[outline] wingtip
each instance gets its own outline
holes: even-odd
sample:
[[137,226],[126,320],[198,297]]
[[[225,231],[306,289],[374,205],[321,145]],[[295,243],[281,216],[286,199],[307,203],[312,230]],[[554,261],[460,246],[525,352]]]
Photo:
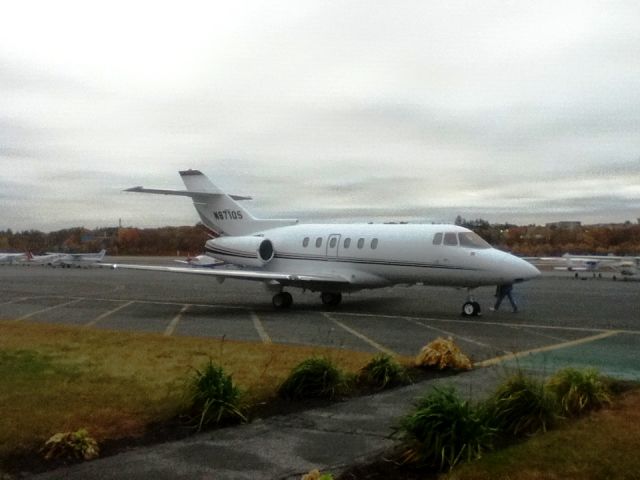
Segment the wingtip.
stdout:
[[182,176],[187,176],[194,175],[192,176],[199,175],[203,175],[201,171],[197,170],[189,169],[187,170],[179,171],[179,174]]

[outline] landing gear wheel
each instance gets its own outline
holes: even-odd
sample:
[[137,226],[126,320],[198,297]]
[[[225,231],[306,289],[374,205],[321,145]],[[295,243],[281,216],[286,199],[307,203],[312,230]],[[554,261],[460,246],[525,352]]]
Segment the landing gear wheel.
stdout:
[[293,299],[290,293],[286,292],[281,292],[274,295],[272,299],[273,306],[278,309],[286,309],[290,307],[293,303]]
[[469,301],[465,303],[464,304],[462,310],[462,315],[465,316],[477,316],[480,314],[481,310],[479,303],[474,301]]
[[322,292],[321,295],[321,300],[324,305],[331,306],[336,306],[340,304],[342,299],[342,294],[340,293],[326,292]]

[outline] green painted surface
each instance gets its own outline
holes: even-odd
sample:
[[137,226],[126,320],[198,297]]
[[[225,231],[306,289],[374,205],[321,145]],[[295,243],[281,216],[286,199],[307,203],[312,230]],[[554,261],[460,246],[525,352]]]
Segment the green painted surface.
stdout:
[[640,335],[622,333],[613,336],[587,343],[534,354],[506,362],[505,366],[537,371],[543,373],[550,374],[562,368],[570,366],[578,368],[595,368],[605,375],[621,379],[640,381]]

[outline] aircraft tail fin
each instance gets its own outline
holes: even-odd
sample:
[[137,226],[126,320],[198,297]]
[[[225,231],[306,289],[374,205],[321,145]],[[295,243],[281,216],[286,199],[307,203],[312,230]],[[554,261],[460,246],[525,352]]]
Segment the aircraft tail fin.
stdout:
[[230,196],[212,183],[208,177],[198,170],[187,170],[179,172],[188,192],[193,193],[193,203],[204,225],[219,235],[230,235],[234,236],[251,234],[277,227],[297,224],[297,219],[281,219],[277,220],[257,219],[246,209],[236,201],[247,197]]
[[150,189],[139,187],[133,187],[125,191],[185,196],[191,197],[195,208],[205,226],[216,236],[223,235],[237,236],[254,234],[268,229],[297,224],[297,219],[257,219],[237,201],[246,200],[251,198],[235,195],[229,195],[216,186],[201,172],[197,170],[187,170],[179,172],[187,190],[185,191]]

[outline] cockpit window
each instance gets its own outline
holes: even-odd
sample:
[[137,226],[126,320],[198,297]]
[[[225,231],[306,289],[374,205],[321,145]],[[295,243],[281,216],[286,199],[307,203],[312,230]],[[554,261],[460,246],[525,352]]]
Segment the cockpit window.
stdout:
[[456,246],[458,245],[458,241],[457,236],[455,232],[446,232],[444,235],[444,245],[451,246]]
[[489,244],[478,235],[473,232],[459,232],[458,237],[460,246],[468,248],[485,249],[491,248],[491,245]]
[[441,245],[443,236],[443,232],[439,232],[435,234],[433,240],[433,245]]

